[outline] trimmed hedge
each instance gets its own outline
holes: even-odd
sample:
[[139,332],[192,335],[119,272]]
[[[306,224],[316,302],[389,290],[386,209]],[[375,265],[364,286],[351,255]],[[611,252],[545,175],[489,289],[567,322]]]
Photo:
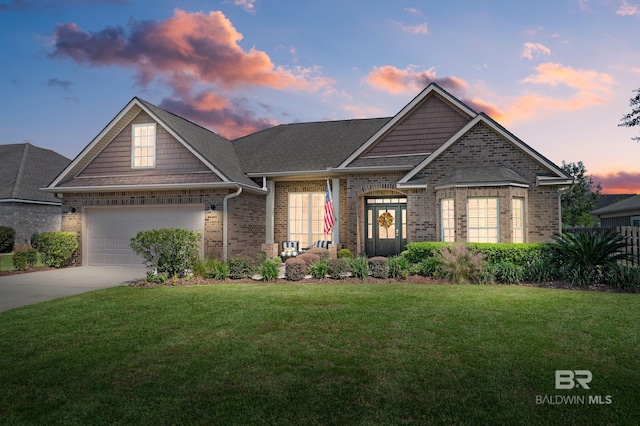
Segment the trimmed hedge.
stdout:
[[415,242],[407,244],[406,249],[402,254],[412,263],[419,263],[430,257],[434,257],[446,247],[456,244],[461,244],[466,245],[470,252],[483,254],[486,261],[490,264],[495,264],[505,262],[510,262],[521,265],[525,265],[539,258],[548,256],[551,252],[550,244],[544,243],[457,243],[435,242]]
[[38,249],[41,254],[41,261],[47,266],[58,268],[67,264],[71,259],[78,247],[77,234],[72,232],[46,232],[38,235]]
[[[137,232],[135,237],[131,239],[130,245],[133,250],[144,258],[146,266],[155,270],[158,274],[167,273],[170,277],[177,276],[184,276],[187,271],[193,269],[194,265],[198,261],[201,232],[186,229],[170,228],[163,228]],[[38,237],[39,245],[42,245],[42,234]]]

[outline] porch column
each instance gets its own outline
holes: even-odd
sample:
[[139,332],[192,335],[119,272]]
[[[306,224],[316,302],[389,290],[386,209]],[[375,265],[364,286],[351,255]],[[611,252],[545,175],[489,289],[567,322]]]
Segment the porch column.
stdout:
[[340,182],[340,178],[332,178],[332,197],[334,212],[335,220],[335,224],[332,230],[332,244],[340,244]]
[[275,225],[274,220],[275,194],[275,184],[273,180],[268,180],[266,185],[268,191],[266,199],[266,229],[265,242],[268,244],[274,244],[274,229]]

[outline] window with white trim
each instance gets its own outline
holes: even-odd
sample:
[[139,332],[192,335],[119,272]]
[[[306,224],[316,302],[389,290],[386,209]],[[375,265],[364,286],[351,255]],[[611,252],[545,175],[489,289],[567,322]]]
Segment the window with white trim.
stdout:
[[512,242],[517,243],[524,243],[524,199],[513,197],[512,200]]
[[499,242],[499,198],[481,197],[468,198],[468,242]]
[[454,198],[448,199],[441,199],[441,241],[448,242],[455,242],[455,211]]
[[132,126],[132,149],[131,164],[132,168],[155,168],[156,134],[156,126],[155,122],[150,124],[136,124]]
[[325,192],[308,192],[306,193],[289,193],[288,222],[289,235],[288,239],[291,241],[299,241],[300,247],[308,247],[312,245],[314,241],[325,239],[324,230],[324,210]]

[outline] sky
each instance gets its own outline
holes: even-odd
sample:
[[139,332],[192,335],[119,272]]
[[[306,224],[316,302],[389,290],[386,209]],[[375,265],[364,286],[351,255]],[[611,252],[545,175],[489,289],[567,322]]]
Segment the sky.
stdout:
[[74,159],[135,95],[232,139],[282,123],[394,116],[431,82],[435,82],[478,112],[485,112],[519,138],[557,164],[582,161],[604,193],[640,193],[640,143],[631,139],[640,135],[640,127],[619,127],[622,116],[632,111],[629,102],[640,85],[640,0],[436,1],[400,0],[325,0],[319,1],[217,0],[145,1],[123,0],[0,0],[0,144],[28,142]]

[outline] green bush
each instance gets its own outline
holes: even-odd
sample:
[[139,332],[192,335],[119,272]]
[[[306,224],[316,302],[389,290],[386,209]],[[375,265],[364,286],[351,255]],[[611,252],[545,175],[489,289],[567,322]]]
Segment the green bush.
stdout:
[[28,247],[25,243],[17,247],[13,254],[13,265],[15,269],[20,270],[26,270],[30,267],[36,266],[37,260],[37,252],[34,248]]
[[450,246],[452,243],[440,242],[414,242],[406,245],[406,249],[402,255],[407,258],[410,263],[418,263],[427,258],[433,257],[444,248]]
[[524,266],[515,263],[511,261],[503,261],[490,265],[488,268],[492,271],[495,280],[500,283],[513,284],[522,282],[525,278],[525,270]]
[[161,284],[165,283],[168,279],[168,275],[166,272],[160,273],[154,273],[153,271],[149,271],[147,274],[147,282],[151,282]]
[[12,227],[0,226],[0,253],[8,253],[12,252],[14,247],[15,241],[15,231]]
[[45,232],[38,235],[38,245],[42,262],[47,266],[58,268],[69,263],[78,247],[78,243],[76,234],[72,232]]
[[260,273],[263,281],[270,281],[275,280],[278,278],[280,270],[279,269],[279,262],[277,262],[273,259],[265,259],[263,263],[260,268]]
[[496,264],[504,262],[509,262],[523,266],[550,251],[549,245],[544,243],[466,243],[471,252],[480,253],[484,255],[486,261],[490,264]]
[[622,252],[626,246],[626,241],[624,237],[610,230],[591,230],[583,233],[565,233],[555,237],[552,246],[555,260],[559,266],[561,277],[572,284],[580,286],[604,281],[605,270],[612,267],[620,260],[632,260],[632,255]]
[[313,278],[318,279],[323,279],[327,277],[328,271],[327,260],[320,260],[310,265],[309,269],[309,273]]
[[398,254],[397,256],[393,256],[388,259],[389,269],[389,276],[392,278],[401,278],[403,279],[407,277],[409,273],[409,262],[407,258]]
[[349,259],[354,257],[352,251],[348,249],[344,248],[346,249],[342,249],[337,252],[337,257],[340,258],[349,258]]
[[210,259],[198,262],[194,267],[194,274],[198,275],[206,279],[224,280],[229,277],[230,270],[229,266],[226,262],[214,259]]
[[159,274],[166,272],[170,277],[177,276],[181,277],[185,275],[187,271],[193,269],[194,264],[198,261],[201,232],[175,228],[163,228],[137,232],[135,237],[131,239],[130,244],[131,248],[145,260],[145,265],[154,270]]
[[620,289],[627,291],[636,291],[640,289],[640,267],[630,267],[630,266],[615,264],[606,269],[605,278],[607,283]]
[[552,257],[548,254],[544,253],[529,262],[526,267],[525,280],[536,282],[549,282],[558,278],[558,273],[556,265],[553,261]]
[[380,256],[376,256],[368,259],[367,264],[369,271],[374,278],[380,278],[385,279],[389,277],[389,260],[385,257]]
[[366,256],[360,256],[355,258],[349,259],[348,263],[349,265],[352,276],[362,279],[366,278],[369,274],[367,258]]
[[321,260],[325,260],[329,259],[330,255],[329,250],[324,248],[315,247],[306,251],[303,255],[310,254],[317,256]]
[[465,244],[454,244],[445,248],[435,256],[441,261],[437,271],[437,275],[448,280],[451,280],[458,284],[470,282],[479,282],[485,267],[484,255],[477,252],[472,252]]
[[306,276],[308,268],[307,264],[305,263],[303,259],[299,259],[299,255],[298,257],[287,259],[285,262],[285,279],[293,281],[297,281],[302,280]]
[[422,276],[429,277],[435,276],[438,268],[440,264],[440,260],[436,257],[428,257],[416,264],[416,273]]
[[258,272],[256,266],[255,260],[249,257],[245,256],[238,256],[232,258],[228,261],[229,273],[229,278],[234,279],[244,279],[250,277],[254,275]]
[[350,268],[349,264],[345,258],[339,258],[335,259],[329,259],[327,262],[327,274],[330,278],[335,279],[343,279],[348,277],[350,272]]

